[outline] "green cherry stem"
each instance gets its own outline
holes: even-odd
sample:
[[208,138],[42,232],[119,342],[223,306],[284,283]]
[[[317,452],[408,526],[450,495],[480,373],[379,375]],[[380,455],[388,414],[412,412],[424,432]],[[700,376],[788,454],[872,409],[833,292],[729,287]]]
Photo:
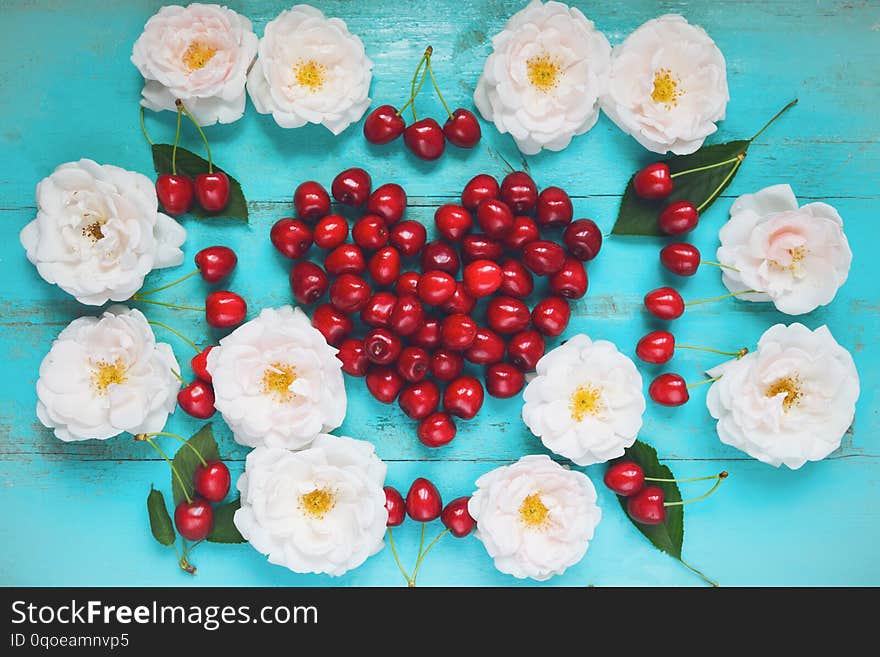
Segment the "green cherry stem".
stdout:
[[748,353],[748,348],[745,347],[735,352],[719,350],[707,347],[676,344],[675,347],[678,348],[696,350],[713,353],[721,355],[734,356],[741,358]]
[[162,286],[143,292],[138,292],[137,296],[143,298],[177,285],[198,274],[201,270],[197,269],[176,280]]
[[169,432],[160,431],[158,432],[154,432],[147,434],[138,434],[140,435],[144,435],[148,438],[159,436],[171,437],[179,441],[191,449],[200,461],[203,466],[208,464],[200,452],[188,441],[181,436],[177,434]]
[[739,295],[759,293],[757,290],[743,290],[745,291],[733,292],[722,295],[686,302],[683,304],[686,306],[698,305],[731,297],[735,297]]
[[179,372],[172,368],[169,368],[172,373],[179,381],[182,385],[186,386],[188,384],[187,383],[183,378]]
[[[413,105],[417,94],[416,83],[418,77],[426,58],[430,56],[430,52],[432,52],[432,47],[428,45],[428,47],[420,60],[414,74],[411,86],[411,95],[407,101],[396,113],[399,117],[412,103]],[[421,84],[420,83],[417,90],[421,90]],[[424,82],[424,74],[421,81]]]
[[715,163],[691,169],[681,171],[671,174],[670,178],[674,179],[678,177],[715,168],[740,161],[741,161],[744,154],[740,154],[730,159]]
[[[428,46],[415,72],[411,86],[411,109],[413,116],[413,122],[418,121],[417,117],[415,103],[415,99],[420,92],[426,78],[428,70],[426,65],[424,71],[421,70],[422,66],[430,62],[430,58],[433,51],[432,47]],[[416,86],[416,80],[418,77],[420,70],[421,72],[421,78],[419,81],[418,86]]]
[[423,551],[426,529],[426,523],[422,522],[422,525],[420,535],[420,541],[416,563],[414,567],[413,576],[408,579],[408,587],[416,587],[415,574],[416,574],[423,555]]
[[727,471],[723,471],[717,475],[715,484],[703,495],[683,501],[664,502],[664,506],[668,507],[671,506],[682,506],[703,500],[711,496],[728,476]]
[[181,109],[182,105],[177,105],[177,120],[175,138],[172,150],[172,175],[177,175],[176,162],[176,155],[179,141],[181,126]]
[[746,154],[742,152],[735,158],[735,162],[726,176],[716,188],[696,209],[698,213],[701,213],[706,207],[712,203],[715,199],[723,190],[735,174],[745,158]]
[[201,350],[195,343],[180,332],[170,326],[158,321],[152,320],[148,320],[148,324],[162,328],[172,333],[182,340],[198,353],[201,353]]
[[727,265],[721,263],[716,261],[704,260],[700,260],[699,264],[715,266],[717,267],[739,272],[740,271],[738,268]]
[[[664,478],[644,477],[645,481],[668,482],[681,482],[686,483],[704,481],[713,480],[717,479],[720,475],[711,475],[707,476],[686,478]],[[726,477],[728,473],[724,473]]]
[[430,551],[445,535],[449,533],[449,529],[447,528],[436,537],[421,553],[415,565],[411,580],[413,586],[415,586],[416,578],[421,565],[423,562],[426,556]]
[[[192,500],[189,494],[181,476],[171,460],[165,452],[146,434],[139,434],[135,436],[135,440],[143,441],[153,447],[168,464],[182,491],[187,502],[191,504]],[[186,549],[184,552],[184,559],[186,555]]]
[[177,309],[205,312],[205,308],[185,305],[167,303],[144,298],[137,294],[131,297],[131,300],[146,303]]
[[698,576],[704,581],[713,587],[719,587],[718,583],[708,577],[703,573],[689,564],[679,557],[678,559],[682,565]]
[[401,562],[394,542],[392,528],[389,526],[387,529],[389,539],[389,543],[395,562],[404,578],[404,580],[408,583],[411,581],[409,576],[403,566]]
[[139,115],[140,125],[145,138],[151,147],[153,143],[147,131],[145,124],[145,114],[143,105],[139,105]]
[[720,379],[721,376],[705,379],[695,383],[687,384],[686,388],[689,389],[693,388],[712,383]]
[[783,114],[798,103],[798,99],[795,98],[773,116],[749,141],[750,142],[754,141],[773,123]]
[[434,88],[442,104],[450,119],[454,119],[454,116],[446,102],[441,92],[433,71],[433,67],[430,58],[427,63],[427,68]]
[[183,112],[187,117],[191,121],[198,131],[202,139],[206,149],[208,164],[208,173],[213,173],[212,157],[208,140],[202,128],[189,111],[185,107],[180,99],[176,99],[175,103],[177,104],[178,110]]

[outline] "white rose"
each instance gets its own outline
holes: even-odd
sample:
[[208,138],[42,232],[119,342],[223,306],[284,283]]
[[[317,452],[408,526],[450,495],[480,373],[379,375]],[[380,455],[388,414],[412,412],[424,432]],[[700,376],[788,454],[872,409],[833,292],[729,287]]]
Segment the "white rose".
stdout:
[[529,383],[524,392],[523,421],[548,449],[581,465],[599,463],[623,455],[625,448],[633,444],[642,424],[642,416],[646,407],[640,374],[631,360],[617,350],[613,343],[602,340],[594,341],[582,334],[575,336],[540,359],[536,367],[537,376]]
[[741,295],[737,298],[753,301],[772,301],[778,310],[790,315],[804,314],[831,302],[839,289],[847,279],[852,259],[852,253],[843,230],[843,222],[836,210],[828,204],[815,202],[800,207],[790,185],[782,184],[768,187],[756,193],[741,196],[732,204],[729,221],[721,228],[719,235],[721,244],[717,251],[718,261],[731,269],[722,269],[722,280],[731,293],[757,289],[757,294]]
[[176,111],[175,99],[180,99],[201,126],[234,122],[242,116],[245,108],[245,88],[247,72],[254,59],[259,44],[250,20],[225,7],[214,4],[195,3],[186,7],[166,6],[148,20],[141,35],[134,44],[131,60],[145,79],[141,104],[154,111],[169,110]]
[[123,432],[136,433],[160,431],[165,425],[168,415],[174,412],[180,383],[174,373],[180,370],[170,345],[156,341],[152,330],[142,312],[119,306],[110,306],[101,317],[82,317],[74,320],[59,334],[40,366],[36,389],[38,398],[37,415],[44,426],[54,429],[55,436],[64,441],[110,438]]
[[564,468],[545,455],[523,456],[514,464],[497,468],[482,476],[476,482],[477,488],[468,503],[468,511],[478,524],[475,535],[484,545],[499,571],[521,578],[529,577],[538,580],[545,580],[562,573],[583,558],[593,537],[594,531],[601,518],[601,509],[596,505],[597,495],[591,480],[584,474]]
[[598,99],[606,90],[611,50],[608,40],[580,10],[561,3],[534,1],[511,17],[503,30],[492,38],[493,51],[488,57],[474,93],[475,105],[486,120],[494,122],[499,132],[511,134],[520,150],[526,154],[536,154],[543,148],[556,152],[568,146],[573,136],[585,133],[595,125],[599,112]]
[[102,305],[109,300],[120,301],[129,299],[142,285],[145,277],[152,269],[179,265],[183,260],[182,246],[187,233],[176,221],[158,211],[158,204],[154,184],[144,175],[109,165],[100,165],[89,159],[60,165],[51,175],[40,182],[36,188],[37,217],[21,230],[20,239],[29,259],[46,281],[58,285],[85,305]]
[[839,447],[844,434],[853,421],[856,401],[860,391],[858,375],[851,355],[835,341],[825,325],[812,332],[800,323],[789,325],[778,324],[767,330],[760,339],[757,349],[738,360],[729,361],[709,371],[710,376],[722,376],[708,390],[707,405],[712,416],[717,419],[717,432],[721,441],[742,450],[758,460],[777,466],[784,464],[793,469],[799,468],[807,461],[821,460]]
[[337,350],[328,345],[322,334],[312,326],[307,316],[298,308],[286,306],[277,309],[267,308],[256,318],[244,324],[223,339],[208,355],[207,366],[212,378],[215,395],[215,406],[232,430],[236,441],[244,445],[254,447],[262,445],[295,449],[307,446],[317,434],[335,429],[343,422],[346,411],[346,396],[340,361],[336,356]]
[[725,58],[709,36],[701,27],[690,25],[682,16],[669,14],[649,21],[638,28],[612,51],[609,90],[601,99],[602,109],[615,124],[649,150],[658,153],[690,154],[700,148],[706,137],[716,131],[716,122],[724,119],[729,98]]
[[339,18],[326,18],[321,11],[308,5],[296,5],[268,23],[259,44],[259,56],[248,76],[247,89],[258,112],[272,115],[277,124],[284,128],[298,128],[308,123],[321,124],[336,135],[361,118],[370,104],[369,93],[372,63],[366,55],[362,41],[348,31],[346,24]]
[[241,497],[241,508],[235,512],[234,523],[242,535],[258,551],[267,555],[270,563],[281,565],[299,573],[325,573],[337,576],[359,566],[368,558],[382,549],[387,519],[383,487],[387,466],[375,455],[372,443],[321,433],[308,449],[296,452],[278,448],[258,447],[247,456],[245,470],[237,484]]

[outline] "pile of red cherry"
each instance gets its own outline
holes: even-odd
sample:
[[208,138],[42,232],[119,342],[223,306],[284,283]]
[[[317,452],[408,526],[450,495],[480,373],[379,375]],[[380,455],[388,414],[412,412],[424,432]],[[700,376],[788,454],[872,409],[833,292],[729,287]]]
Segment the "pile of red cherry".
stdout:
[[[533,179],[524,172],[509,173],[500,184],[489,174],[476,175],[463,189],[460,204],[445,204],[436,210],[434,220],[439,238],[428,243],[426,228],[416,220],[402,220],[408,203],[405,191],[393,182],[373,190],[369,173],[357,168],[341,172],[332,182],[331,194],[339,204],[356,209],[349,243],[349,219],[331,211],[330,195],[318,182],[303,182],[293,195],[297,218],[282,218],[271,229],[271,241],[282,254],[296,261],[289,274],[294,297],[301,305],[319,303],[329,290],[329,302],[314,307],[311,322],[337,348],[346,374],[366,378],[367,389],[382,403],[397,401],[405,414],[419,422],[418,437],[429,448],[448,444],[457,433],[453,417],[472,419],[483,405],[484,391],[479,379],[464,372],[465,361],[485,367],[484,378],[489,395],[505,399],[521,392],[525,372],[531,371],[545,351],[545,338],[561,335],[570,318],[569,300],[583,297],[589,284],[583,262],[594,258],[601,248],[602,234],[594,222],[586,218],[572,222],[573,208],[568,194],[556,186],[539,191]],[[545,296],[530,309],[524,300],[535,292],[535,275],[548,279]],[[304,259],[313,243],[326,251],[322,266]],[[541,228],[562,230],[562,245],[541,237]],[[486,299],[484,326],[476,318],[478,299]],[[354,315],[358,315],[366,331],[362,338],[352,336],[355,329]]]

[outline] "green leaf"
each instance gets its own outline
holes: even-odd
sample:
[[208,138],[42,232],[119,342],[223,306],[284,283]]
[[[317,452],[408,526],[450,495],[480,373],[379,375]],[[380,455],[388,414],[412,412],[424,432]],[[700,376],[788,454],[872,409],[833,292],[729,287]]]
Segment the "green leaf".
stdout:
[[186,487],[186,495],[173,471],[171,477],[174,502],[176,506],[186,499],[187,494],[192,497],[194,493],[193,483],[194,471],[202,463],[192,448],[199,452],[205,460],[219,460],[220,458],[218,446],[213,436],[211,425],[209,422],[190,438],[187,442],[190,446],[182,444],[178,450],[173,460],[173,465]]
[[234,514],[241,506],[240,497],[233,501],[219,506],[214,509],[214,526],[207,538],[208,541],[218,543],[241,543],[246,542],[234,524],[233,519]]
[[[635,527],[658,549],[681,561],[684,532],[684,515],[682,505],[666,506],[666,520],[658,525],[646,525],[630,520]],[[655,449],[644,442],[636,441],[617,461],[630,460],[641,466],[646,477],[661,478],[675,478],[670,469],[659,462]],[[667,502],[681,501],[681,494],[676,482],[649,482],[653,485],[658,485],[663,491]],[[630,516],[626,512],[627,498],[623,496],[617,496],[627,518]]]
[[148,496],[147,505],[149,516],[151,531],[156,541],[165,546],[168,546],[174,543],[176,536],[174,528],[166,507],[163,494],[151,486],[151,490]]
[[[705,212],[735,177],[736,173],[728,178],[737,163],[729,163],[724,165],[685,175],[675,179],[674,189],[671,195],[665,199],[653,200],[644,199],[636,195],[633,189],[633,178],[629,181],[622,200],[612,234],[649,236],[662,235],[657,225],[658,216],[665,206],[672,202],[680,200],[688,200],[699,206],[714,194],[711,200],[700,212]],[[665,161],[673,174],[682,171],[694,169],[726,161],[746,153],[751,142],[750,140],[737,140],[731,142],[706,146],[689,155],[671,157]]]
[[[219,213],[209,213],[194,204],[190,212],[196,217],[215,217],[224,216],[248,221],[248,207],[240,183],[231,175],[214,162],[213,167],[215,171],[223,171],[229,177],[230,185],[230,200],[226,209]],[[208,161],[184,148],[178,146],[176,158],[177,173],[193,177],[202,173],[208,173]],[[159,174],[172,174],[172,154],[173,146],[169,144],[152,144],[152,151],[155,171]]]

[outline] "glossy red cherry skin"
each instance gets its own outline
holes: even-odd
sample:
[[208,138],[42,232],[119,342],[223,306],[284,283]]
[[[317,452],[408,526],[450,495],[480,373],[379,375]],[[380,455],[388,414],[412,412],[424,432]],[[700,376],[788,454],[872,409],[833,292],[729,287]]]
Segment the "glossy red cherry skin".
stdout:
[[488,296],[498,290],[502,282],[502,271],[501,266],[494,262],[489,260],[476,260],[465,266],[463,273],[463,280],[466,292],[476,298]]
[[405,414],[412,419],[419,420],[424,419],[437,410],[440,400],[440,390],[433,381],[427,380],[412,384],[403,389],[398,398],[398,404]]
[[368,142],[379,145],[388,143],[398,138],[404,132],[406,125],[404,120],[393,106],[385,104],[376,108],[368,115],[364,122],[363,131],[365,137]]
[[461,195],[461,202],[462,206],[471,211],[475,210],[481,202],[490,199],[495,199],[499,198],[500,188],[496,179],[490,175],[486,174],[478,174],[467,183]]
[[513,226],[504,239],[504,244],[509,248],[513,250],[519,250],[528,243],[533,242],[540,239],[540,232],[537,224],[531,217],[519,215],[515,217]]
[[569,299],[577,299],[581,298],[586,294],[588,287],[588,278],[586,270],[581,261],[573,257],[567,257],[562,269],[561,269],[550,277],[550,290],[554,293]]
[[435,412],[425,418],[420,422],[417,433],[420,442],[427,447],[436,448],[447,444],[453,440],[456,434],[456,426],[454,421],[447,413],[441,412]]
[[666,331],[658,330],[649,333],[642,337],[637,344],[636,349],[637,356],[642,360],[649,363],[658,364],[662,364],[669,361],[674,356],[675,343],[675,339],[672,333]]
[[537,222],[542,226],[563,226],[571,223],[573,216],[573,206],[569,195],[559,187],[550,186],[542,190],[537,199],[536,212]]
[[532,315],[532,323],[539,332],[546,336],[555,337],[561,334],[567,326],[570,318],[570,308],[568,303],[563,297],[557,296],[551,296],[542,300],[533,308]]
[[416,271],[408,271],[401,274],[394,285],[394,292],[399,296],[405,294],[409,294],[418,295],[418,285],[421,277]]
[[373,367],[368,372],[365,379],[367,388],[374,398],[383,403],[390,404],[394,402],[404,384],[403,380],[395,370],[389,367]]
[[452,242],[456,242],[460,240],[472,229],[474,221],[470,212],[461,206],[453,204],[443,204],[435,212],[434,219],[437,232],[444,238]]
[[214,523],[214,513],[209,501],[197,497],[190,502],[183,501],[175,508],[174,521],[178,532],[186,539],[192,541],[199,541],[205,539],[213,529]]
[[422,271],[436,270],[440,270],[454,275],[458,272],[460,265],[459,257],[455,249],[449,243],[442,241],[432,241],[425,245],[422,251],[421,258]]
[[331,191],[334,199],[344,205],[358,207],[366,203],[371,193],[372,181],[370,176],[363,168],[350,168],[339,173],[334,179],[331,186]]
[[406,512],[414,520],[421,522],[431,522],[440,516],[443,507],[441,495],[434,484],[425,478],[417,478],[413,482],[406,496]]
[[390,240],[391,244],[397,248],[403,257],[411,257],[417,255],[425,245],[426,241],[426,229],[421,223],[411,220],[407,220],[394,225],[391,230]]
[[662,232],[671,235],[680,235],[691,231],[697,226],[699,219],[699,214],[696,207],[692,202],[684,200],[675,202],[668,205],[661,212],[658,219],[658,226]]
[[398,298],[392,293],[385,291],[379,291],[372,296],[365,307],[361,312],[360,317],[365,324],[372,327],[388,327],[390,324],[390,317]]
[[516,395],[523,389],[525,382],[524,374],[520,369],[509,363],[493,363],[487,368],[485,377],[486,383],[486,390],[492,396],[498,398],[510,398]]
[[388,286],[393,285],[400,275],[401,271],[401,260],[400,253],[392,246],[387,246],[377,251],[370,258],[367,268],[372,279],[379,285]]
[[589,219],[579,219],[568,225],[563,234],[563,242],[570,254],[582,261],[592,260],[600,251],[602,244],[602,234],[596,223]]
[[502,201],[495,199],[492,199],[481,202],[477,209],[477,221],[481,229],[488,237],[498,240],[504,239],[507,234],[511,231],[515,223],[515,218],[513,213],[508,205]]
[[459,377],[448,384],[443,395],[443,411],[466,420],[472,419],[479,411],[483,403],[484,393],[482,386],[476,378],[467,375]]
[[468,505],[469,497],[459,497],[448,503],[441,513],[441,521],[451,534],[457,538],[462,538],[470,534],[476,526],[476,522],[473,517],[469,514]]
[[526,244],[522,249],[522,261],[531,271],[540,276],[545,276],[554,274],[562,269],[565,263],[565,251],[557,243],[547,240],[539,240]]
[[328,288],[329,281],[325,272],[320,266],[308,261],[300,261],[292,267],[289,278],[291,289],[295,298],[299,304],[305,305],[314,303],[321,299]]
[[394,527],[401,525],[405,519],[406,515],[405,507],[405,503],[401,493],[391,486],[386,486],[383,488],[386,497],[385,506],[388,516],[385,526]]
[[206,298],[205,305],[206,322],[211,326],[217,328],[227,328],[236,326],[245,320],[247,312],[247,305],[244,299],[238,294],[224,290],[218,290],[210,293]]
[[213,416],[215,412],[215,396],[212,386],[207,382],[200,380],[196,380],[180,390],[177,395],[177,400],[179,407],[190,416],[200,419],[207,419]]
[[635,521],[641,524],[652,525],[662,524],[666,518],[666,513],[664,503],[665,497],[661,487],[654,485],[647,485],[639,492],[629,497],[627,501],[627,514]]
[[367,304],[373,292],[366,280],[360,276],[353,274],[342,274],[334,280],[329,289],[330,301],[334,307],[343,312],[350,314],[361,311]]
[[438,122],[432,118],[425,118],[411,124],[404,130],[404,142],[411,152],[421,159],[430,161],[438,159],[444,153],[446,142],[446,138]]
[[440,345],[440,320],[433,318],[426,318],[423,322],[419,329],[407,338],[413,344],[428,350],[432,350],[436,348]]
[[660,287],[647,293],[644,299],[644,305],[651,314],[660,319],[669,320],[675,319],[681,316],[685,310],[684,301],[678,292],[674,289],[670,287]]
[[207,368],[207,359],[209,354],[213,348],[213,346],[208,346],[191,359],[191,367],[196,377],[208,383],[212,383],[212,377]]
[[532,274],[518,260],[512,259],[507,259],[502,264],[502,281],[499,291],[503,294],[518,298],[525,298],[532,294],[534,287],[534,280]]
[[329,344],[335,346],[340,344],[353,331],[354,327],[352,320],[348,315],[338,310],[328,303],[317,306],[312,313],[312,326],[322,333],[322,334]]
[[389,318],[389,328],[401,336],[408,336],[413,334],[420,328],[424,321],[424,309],[422,304],[416,296],[412,295],[403,295],[397,299],[393,309]]
[[474,364],[483,365],[488,365],[499,362],[503,359],[506,348],[506,344],[500,335],[490,329],[478,326],[475,337],[471,345],[464,353],[466,359]]
[[377,215],[370,214],[366,214],[356,221],[352,227],[352,238],[356,245],[365,250],[372,251],[379,249],[387,244],[389,240],[389,232],[385,220]]
[[492,329],[502,334],[511,334],[521,332],[527,328],[531,319],[530,311],[527,305],[521,300],[508,296],[496,296],[490,300],[487,309],[487,322]]
[[366,375],[369,367],[369,360],[367,357],[363,340],[355,338],[348,338],[341,342],[338,348],[337,357],[342,363],[342,370],[352,376],[362,377]]
[[366,270],[366,261],[363,253],[361,249],[355,245],[346,243],[339,246],[334,249],[327,254],[324,260],[324,267],[329,274],[336,275],[340,275],[344,273],[361,274]]
[[209,502],[221,502],[229,492],[231,479],[227,466],[218,460],[208,460],[203,464],[199,464],[194,471],[193,484],[195,492]]
[[194,195],[192,178],[182,175],[162,174],[157,177],[156,188],[157,197],[165,212],[171,215],[179,215],[188,212],[192,206]]
[[664,373],[655,378],[649,386],[649,395],[655,402],[664,406],[681,406],[689,400],[689,394],[686,382],[680,375],[672,373]]
[[644,487],[645,477],[643,469],[637,463],[630,461],[620,461],[610,465],[604,476],[604,482],[607,487],[618,495],[628,497],[641,491]]
[[196,176],[193,183],[194,194],[197,202],[206,212],[217,213],[223,211],[229,205],[231,187],[228,175],[221,171],[214,171],[210,173],[204,173]]
[[237,263],[237,256],[233,250],[225,246],[212,246],[201,250],[197,253],[194,259],[201,276],[204,280],[210,283],[214,283],[224,279],[232,272]]
[[667,164],[662,162],[658,162],[649,165],[638,171],[633,178],[633,189],[636,195],[644,199],[655,200],[667,197],[674,190],[674,184]]
[[545,352],[546,347],[545,342],[541,334],[537,331],[532,329],[528,329],[513,336],[508,343],[508,357],[512,363],[525,372],[534,371],[538,362]]
[[509,174],[503,179],[500,190],[500,198],[517,214],[529,214],[536,206],[538,195],[537,187],[533,179],[526,172],[517,171]]
[[437,350],[432,354],[430,366],[432,376],[442,382],[447,382],[456,378],[461,374],[464,364],[464,359],[460,352],[442,348]]
[[396,364],[398,372],[405,381],[412,383],[416,383],[423,380],[429,373],[431,357],[425,349],[414,346],[407,346],[401,351]]
[[476,299],[468,293],[465,288],[464,283],[460,281],[456,283],[456,289],[452,297],[440,307],[446,314],[468,314],[472,312],[476,304]]
[[320,248],[329,250],[337,247],[344,243],[348,236],[349,230],[349,226],[347,220],[339,214],[328,214],[318,221],[313,232],[314,244]]
[[503,254],[504,244],[485,235],[479,234],[471,234],[464,237],[462,241],[462,255],[463,259],[466,264],[477,260],[487,260],[496,261],[500,260]]
[[418,290],[418,295],[421,301],[428,305],[435,306],[439,306],[451,299],[455,292],[456,288],[456,281],[451,274],[439,270],[425,271],[419,279]]
[[441,344],[448,349],[462,351],[470,347],[474,340],[476,335],[477,327],[476,323],[470,316],[462,314],[453,314],[446,317],[441,324]]
[[671,272],[681,276],[691,276],[695,274],[699,267],[701,259],[700,251],[693,245],[686,243],[672,243],[665,246],[660,252],[660,260],[663,266]]
[[270,240],[277,250],[286,257],[292,259],[301,258],[309,249],[313,242],[313,233],[310,227],[304,222],[298,219],[288,218],[282,218],[274,224],[270,232]]
[[331,204],[329,195],[323,186],[314,181],[308,181],[300,184],[296,189],[294,193],[293,201],[297,216],[299,218],[306,221],[316,221],[330,213]]
[[388,226],[392,226],[402,219],[406,209],[408,200],[405,190],[399,185],[395,183],[387,183],[380,186],[373,191],[367,202],[367,212],[382,217]]
[[447,140],[454,145],[461,148],[472,148],[481,140],[481,129],[478,121],[475,115],[468,110],[461,108],[457,108],[443,126],[443,132]]

